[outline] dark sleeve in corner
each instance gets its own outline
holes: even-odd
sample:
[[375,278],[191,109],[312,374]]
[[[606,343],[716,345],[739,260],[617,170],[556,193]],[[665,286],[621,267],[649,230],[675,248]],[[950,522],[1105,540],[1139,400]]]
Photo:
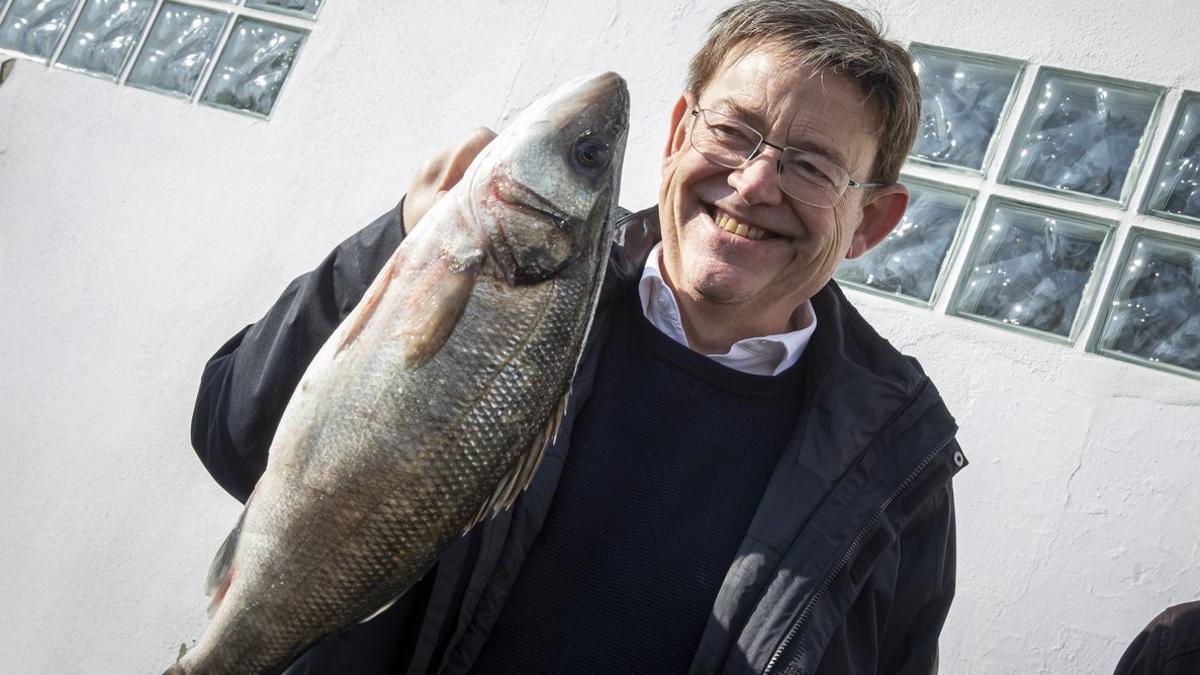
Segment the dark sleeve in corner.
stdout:
[[357,302],[404,237],[402,203],[337,246],[316,269],[295,279],[260,320],[228,340],[205,365],[190,427],[193,448],[208,471],[225,490],[244,503],[265,468],[268,449],[290,396],[311,359]]
[[1200,672],[1200,600],[1169,607],[1149,623],[1126,649],[1114,671],[1114,675],[1193,675]]

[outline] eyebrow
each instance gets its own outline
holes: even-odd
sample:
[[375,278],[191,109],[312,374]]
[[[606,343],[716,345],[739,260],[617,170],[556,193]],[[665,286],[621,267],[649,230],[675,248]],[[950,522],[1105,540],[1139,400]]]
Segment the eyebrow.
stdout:
[[[797,143],[787,142],[787,146],[823,155],[836,163],[846,171],[851,171],[847,158],[842,155],[832,146],[822,142],[818,139],[806,136],[801,138]],[[719,106],[717,110],[746,121],[757,130],[769,126],[769,122],[759,113],[744,107],[729,99],[723,99],[713,104]]]

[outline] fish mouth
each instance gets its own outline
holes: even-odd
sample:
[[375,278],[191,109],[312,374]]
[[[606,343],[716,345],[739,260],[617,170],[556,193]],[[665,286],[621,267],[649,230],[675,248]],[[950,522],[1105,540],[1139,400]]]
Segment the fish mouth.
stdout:
[[558,210],[554,204],[527,186],[504,174],[498,174],[493,177],[491,189],[492,195],[499,201],[507,206],[541,219],[547,220],[561,228],[568,226],[572,222],[572,217]]

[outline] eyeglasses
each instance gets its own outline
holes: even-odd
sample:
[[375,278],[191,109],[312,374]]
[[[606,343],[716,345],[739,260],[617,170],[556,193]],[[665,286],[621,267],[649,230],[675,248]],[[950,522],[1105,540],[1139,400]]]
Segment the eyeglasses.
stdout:
[[830,208],[837,203],[848,188],[884,187],[886,182],[857,182],[850,179],[846,170],[821,154],[792,147],[783,147],[767,142],[760,132],[733,118],[718,112],[706,109],[695,109],[690,113],[693,117],[689,136],[693,148],[709,161],[730,169],[741,169],[761,154],[765,146],[778,150],[781,154],[776,163],[780,189],[789,196],[805,204],[822,208]]

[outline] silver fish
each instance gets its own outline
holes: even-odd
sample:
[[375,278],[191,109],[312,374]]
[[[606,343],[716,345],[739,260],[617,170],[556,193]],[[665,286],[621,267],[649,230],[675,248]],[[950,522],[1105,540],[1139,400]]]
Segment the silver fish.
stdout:
[[453,539],[494,512],[507,507],[527,485],[558,423],[598,296],[608,252],[628,124],[628,92],[623,78],[609,73],[571,81],[529,106],[476,158],[459,183],[433,207],[385,265],[360,302],[319,351],[292,396],[270,449],[268,464],[239,521],[215,559],[207,584],[215,609],[201,641],[165,672],[175,674],[280,673],[317,640],[383,610],[421,577]]

